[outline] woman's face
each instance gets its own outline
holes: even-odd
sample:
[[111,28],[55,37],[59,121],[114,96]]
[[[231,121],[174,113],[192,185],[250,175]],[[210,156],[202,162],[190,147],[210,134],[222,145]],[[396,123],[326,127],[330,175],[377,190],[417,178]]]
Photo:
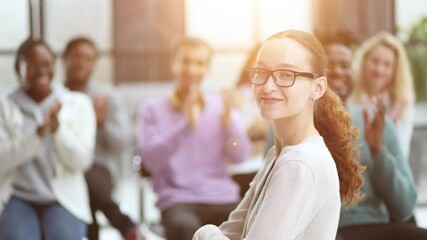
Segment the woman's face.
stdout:
[[[313,81],[310,77],[297,76],[293,85],[289,87],[283,87],[276,85],[271,75],[264,84],[257,85],[253,84],[252,89],[262,116],[268,120],[276,120],[294,116],[304,111],[312,111],[313,103],[312,99]],[[301,72],[310,72],[312,71],[307,50],[300,44],[294,40],[287,38],[282,39],[272,39],[265,42],[259,51],[256,63],[256,67],[272,71],[279,69],[286,69]]]
[[53,78],[54,70],[54,58],[48,49],[44,46],[39,44],[34,46],[30,49],[28,51],[25,57],[25,59],[20,66],[20,71],[24,80],[23,84],[27,92],[33,95],[46,96],[50,93],[51,89],[50,84]]
[[393,80],[394,76],[396,61],[396,57],[394,51],[388,47],[383,45],[378,45],[370,51],[366,57],[364,64],[364,80],[366,85],[368,89],[367,91],[375,94],[383,91],[390,85]]

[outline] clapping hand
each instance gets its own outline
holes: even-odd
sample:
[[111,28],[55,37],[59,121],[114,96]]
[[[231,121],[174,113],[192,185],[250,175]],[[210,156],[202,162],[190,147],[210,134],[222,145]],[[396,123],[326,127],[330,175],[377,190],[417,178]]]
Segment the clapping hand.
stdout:
[[183,106],[183,111],[187,118],[191,127],[195,127],[199,121],[201,108],[200,103],[199,105],[200,93],[197,84],[192,84],[189,88],[188,94],[185,99]]
[[59,127],[60,123],[59,124],[58,114],[61,108],[61,103],[57,99],[49,108],[46,112],[45,115],[43,124],[37,128],[37,132],[38,136],[43,137],[47,132],[55,133]]
[[383,133],[385,126],[385,113],[386,109],[384,100],[382,95],[377,95],[372,98],[372,102],[373,102],[375,106],[373,110],[374,116],[371,121],[369,110],[365,108],[363,112],[365,127],[365,133],[366,139],[373,154],[379,153],[382,149],[383,145],[382,144],[382,139]]
[[98,127],[104,123],[105,119],[108,109],[109,105],[109,101],[107,96],[98,94],[100,95],[94,95],[92,102],[93,100],[93,104],[96,118]]

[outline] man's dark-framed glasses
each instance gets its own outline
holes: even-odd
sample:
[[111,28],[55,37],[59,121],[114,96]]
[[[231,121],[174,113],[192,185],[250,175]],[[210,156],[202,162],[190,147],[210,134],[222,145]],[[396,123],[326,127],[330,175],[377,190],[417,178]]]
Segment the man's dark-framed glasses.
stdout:
[[308,72],[301,72],[285,69],[277,69],[272,71],[262,68],[253,67],[247,69],[249,77],[250,83],[257,85],[261,85],[265,83],[268,79],[270,75],[271,75],[275,84],[281,87],[291,87],[295,82],[296,77],[299,76],[306,77],[312,79],[319,77],[319,75],[314,73]]

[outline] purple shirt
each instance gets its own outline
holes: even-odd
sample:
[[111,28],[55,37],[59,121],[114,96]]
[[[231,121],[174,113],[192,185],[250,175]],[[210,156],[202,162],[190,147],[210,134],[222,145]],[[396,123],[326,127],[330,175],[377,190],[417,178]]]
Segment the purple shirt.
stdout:
[[226,170],[227,161],[236,162],[243,162],[250,154],[250,141],[244,129],[239,126],[238,115],[232,111],[232,121],[228,127],[223,127],[221,117],[223,102],[220,96],[210,96],[205,99],[205,105],[202,109],[199,122],[195,128],[191,128],[186,118],[183,114],[172,107],[169,98],[150,102],[141,107],[137,116],[138,133],[137,140],[138,149],[143,161],[144,166],[152,175],[152,181],[158,197],[157,208],[164,210],[174,204],[181,203],[224,204],[239,201],[239,187],[230,177]]

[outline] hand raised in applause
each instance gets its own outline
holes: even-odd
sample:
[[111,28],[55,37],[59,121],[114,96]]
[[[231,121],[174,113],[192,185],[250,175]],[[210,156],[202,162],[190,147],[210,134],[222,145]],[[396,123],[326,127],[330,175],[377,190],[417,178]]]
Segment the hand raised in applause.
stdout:
[[98,126],[102,126],[105,120],[106,115],[108,111],[109,105],[109,101],[107,96],[106,95],[98,94],[99,95],[95,95],[92,100],[93,102],[94,109],[97,123]]
[[383,96],[377,95],[372,98],[372,102],[373,102],[375,106],[373,110],[374,116],[371,121],[369,110],[365,108],[363,112],[365,127],[365,132],[366,140],[368,143],[372,153],[374,154],[378,153],[382,151],[383,145],[382,146],[383,133],[385,126],[385,104]]
[[200,95],[200,91],[197,85],[198,84],[192,84],[189,88],[187,95],[185,98],[184,103],[182,108],[183,112],[187,118],[191,127],[196,127],[199,121],[200,117],[201,107],[199,103]]
[[43,124],[41,125],[37,128],[37,132],[38,136],[43,137],[47,132],[55,133],[59,127],[60,124],[58,118],[58,114],[61,108],[61,103],[57,99],[49,108],[46,112],[45,115]]

